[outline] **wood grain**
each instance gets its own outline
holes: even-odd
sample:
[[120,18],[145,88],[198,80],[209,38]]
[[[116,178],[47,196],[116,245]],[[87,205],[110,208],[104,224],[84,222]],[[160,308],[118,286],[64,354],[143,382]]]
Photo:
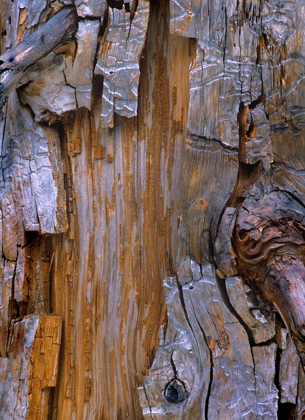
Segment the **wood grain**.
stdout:
[[[175,0],[105,1],[77,0],[22,2],[3,0],[0,4],[0,47],[6,98],[2,97],[0,122],[0,410],[5,414],[15,408],[19,418],[86,419],[160,418],[203,419],[303,419],[305,407],[305,375],[300,363],[304,348],[303,221],[305,197],[304,146],[304,6],[302,2],[266,1],[220,2]],[[44,321],[50,330],[53,318],[63,321],[63,338],[59,355],[55,355],[59,345],[56,334],[37,332]],[[23,57],[30,39],[36,49],[32,61]],[[52,46],[38,37],[47,28]],[[249,243],[237,244],[241,229]],[[70,42],[57,48],[68,36]]]
[[115,8],[109,8],[108,19],[108,23],[100,46],[95,70],[95,74],[99,75],[103,75],[103,94],[101,116],[101,120],[104,127],[113,127],[114,123],[114,112],[122,116],[131,117],[137,115],[138,97],[138,87],[140,74],[139,65],[141,55],[144,45],[147,29],[149,13],[149,2],[146,0],[140,0],[134,16],[124,8],[120,10]]
[[[59,355],[59,350],[61,342],[61,318],[53,315],[35,315],[26,317],[22,320],[14,323],[11,332],[8,350],[6,358],[1,358],[1,391],[0,414],[2,418],[18,418],[22,419],[33,418],[41,420],[47,418],[50,388],[56,385]],[[16,387],[11,387],[14,382]]]
[[77,27],[77,23],[75,9],[72,7],[66,7],[61,10],[40,27],[31,35],[14,47],[0,56],[0,71],[13,70],[18,72],[23,71],[54,50],[73,36]]

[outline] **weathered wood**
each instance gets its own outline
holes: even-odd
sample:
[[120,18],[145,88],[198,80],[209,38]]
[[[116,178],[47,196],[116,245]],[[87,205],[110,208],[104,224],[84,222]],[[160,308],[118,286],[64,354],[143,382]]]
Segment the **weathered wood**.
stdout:
[[297,346],[303,366],[305,366],[305,283],[305,268],[303,260],[304,251],[303,220],[305,213],[305,207],[285,192],[271,190],[270,193],[265,185],[263,193],[262,183],[253,187],[238,213],[236,227],[235,249],[237,254],[238,270],[249,284],[254,283],[260,290],[270,303],[275,305],[292,334]]
[[[42,25],[38,30],[14,47],[0,56],[0,74],[4,72],[9,71],[0,82],[0,119],[2,114],[2,109],[6,102],[6,98],[10,93],[17,86],[25,71],[62,44],[68,41],[74,34],[77,28],[77,16],[74,7],[64,8]],[[37,16],[34,23],[30,18],[29,26],[37,22]],[[38,8],[37,12],[43,12]]]
[[[149,374],[141,388],[144,418],[156,419],[166,416],[174,419],[195,418],[204,418],[204,413],[210,419],[237,418],[275,419],[277,411],[276,404],[278,392],[274,384],[275,366],[271,372],[269,365],[271,359],[275,364],[276,344],[253,348],[253,355],[244,329],[223,302],[217,286],[217,281],[211,265],[206,265],[197,268],[203,273],[199,277],[184,277],[184,286],[175,278],[166,279],[168,320],[160,332],[160,345]],[[169,401],[167,389],[174,380],[178,381],[178,392],[172,392],[174,398]]]
[[53,128],[40,126],[31,118],[29,109],[20,105],[16,92],[13,92],[10,96],[8,104],[8,111],[11,117],[6,123],[1,150],[2,159],[1,164],[2,171],[1,178],[1,190],[3,234],[3,247],[5,259],[15,261],[18,250],[18,245],[25,246],[24,231],[38,231],[44,234],[49,233],[62,232],[67,229],[67,219],[65,193],[62,175],[62,161],[60,153],[59,133]]
[[[298,65],[297,58],[302,56],[297,35],[304,32],[302,20],[295,14],[294,9],[270,2],[260,6],[255,2],[238,2],[236,7],[232,2],[222,2],[218,5],[205,2],[194,3],[172,0],[170,4],[170,29],[172,33],[197,39],[196,54],[193,58],[190,74],[190,106],[188,116],[188,129],[192,135],[204,140],[205,144],[217,142],[224,144],[223,154],[238,148],[239,167],[238,180],[230,192],[231,196],[225,205],[220,205],[222,199],[234,177],[231,164],[219,164],[215,157],[209,157],[208,164],[184,160],[183,187],[187,193],[180,196],[179,220],[180,226],[179,246],[182,251],[179,257],[185,258],[185,254],[194,255],[197,261],[210,258],[217,263],[218,273],[223,277],[235,275],[237,270],[234,250],[231,241],[235,227],[235,218],[251,185],[259,178],[271,179],[270,191],[276,189],[288,190],[304,201],[304,186],[301,174],[294,169],[302,170],[304,153],[299,149],[303,132],[304,114],[295,112],[305,91],[300,85],[302,79],[303,59]],[[273,315],[269,305],[264,304],[262,299],[257,299],[259,292],[253,289],[250,303],[240,292],[241,283],[229,278],[226,282],[232,307],[241,322],[245,323],[257,365],[262,364],[262,377],[273,395],[260,415],[277,418],[277,393],[273,384],[274,376],[271,366],[275,362],[277,349],[275,344],[271,344],[269,351],[262,351],[252,341],[275,340],[275,333]],[[198,201],[192,192],[194,179],[205,192],[206,206],[194,213],[192,209]],[[299,282],[298,292],[292,292],[291,297],[298,293],[299,304],[292,305],[293,298],[289,301],[293,315],[302,316],[304,303],[303,282]],[[294,99],[283,107],[281,99],[286,91],[288,72],[282,71],[289,63],[290,85],[289,97]],[[262,203],[256,201],[253,217],[261,215]],[[280,169],[276,174],[265,172],[273,163],[275,168],[280,161]],[[203,151],[206,157],[209,151],[194,145],[193,150],[198,152]],[[214,241],[213,226],[217,229],[216,247],[212,247]],[[221,196],[210,198],[213,190],[217,192],[221,191]],[[246,280],[249,276],[249,270],[240,270]],[[214,211],[219,203],[221,209],[221,215]],[[295,123],[290,123],[291,114],[296,115]],[[221,181],[223,167],[227,182]],[[155,413],[154,418],[162,418],[160,407],[159,414]],[[192,164],[197,168],[196,177],[192,171]],[[293,285],[294,272],[288,274]],[[226,302],[226,295],[221,285],[223,298]],[[188,209],[182,216],[180,208]],[[245,220],[250,215],[244,210]],[[274,303],[274,292],[269,300]],[[299,404],[297,411],[299,417],[301,412]],[[270,326],[268,331],[262,322]],[[219,412],[214,418],[222,418]],[[257,393],[262,397],[265,390]],[[274,218],[272,209],[269,217]],[[222,187],[215,187],[217,181]],[[197,418],[203,418],[202,411]],[[292,167],[287,168],[283,161]],[[288,212],[285,217],[292,218]],[[212,217],[207,216],[210,210]],[[260,161],[260,166],[254,166]],[[206,172],[200,170],[203,166]],[[266,319],[267,312],[270,318]]]
[[[11,91],[7,101],[3,97],[0,118],[0,335],[0,375],[7,394],[13,395],[11,406],[28,406],[28,416],[45,418],[48,403],[50,419],[182,418],[187,419],[302,419],[305,408],[305,376],[297,355],[303,352],[303,256],[303,223],[305,196],[304,167],[304,75],[305,9],[302,2],[211,1],[162,0],[150,1],[106,0],[18,1],[4,0],[0,4],[1,52],[5,54],[35,35],[61,13],[68,13],[77,30],[68,45],[55,49],[28,68],[5,70],[5,84]],[[30,319],[49,317],[49,312],[63,318],[63,336],[57,383],[49,399],[51,381],[32,381],[27,349],[21,344],[17,359],[22,360],[33,384],[30,396],[17,386],[24,378],[12,361],[10,336],[16,335]],[[242,224],[247,242],[238,243]],[[297,283],[299,289],[283,290],[287,284]],[[39,352],[32,352],[34,360],[41,361]],[[0,411],[8,405],[1,402]]]
[[138,87],[140,74],[139,67],[140,56],[144,46],[148,22],[149,12],[149,2],[146,0],[139,0],[136,12],[131,20],[131,13],[124,8],[120,10],[113,8],[109,8],[109,18],[107,27],[99,50],[95,73],[104,76],[101,120],[104,127],[113,127],[114,121],[114,112],[120,115],[130,117],[137,115],[138,97]]
[[292,341],[287,333],[287,329],[282,329],[282,335],[283,339],[281,345],[282,351],[280,360],[279,379],[281,389],[280,390],[280,402],[283,404],[288,403],[292,404],[296,404],[298,391],[299,374],[299,370],[298,355],[296,351]]
[[[182,174],[181,189],[177,209],[179,220],[178,230],[179,238],[177,262],[187,255],[193,255],[196,261],[209,261],[211,241],[215,241],[217,225],[214,221],[219,219],[221,213],[226,203],[230,197],[237,181],[238,169],[238,152],[234,149],[225,149],[218,141],[206,138],[194,137],[187,137],[184,155],[184,165]],[[223,193],[215,198],[216,193],[220,188]],[[224,169],[219,173],[219,167]]]
[[75,0],[74,4],[76,5],[77,11],[78,16],[85,18],[89,16],[92,17],[103,17],[105,12],[107,8],[107,1],[105,0]]
[[35,419],[42,420],[47,418],[48,410],[50,387],[56,386],[59,355],[59,351],[61,342],[61,318],[53,315],[33,315],[13,323],[10,337],[7,357],[1,358],[0,405],[0,412],[1,418]]
[[[78,90],[71,84],[67,84],[67,76],[66,78],[67,66],[71,63],[62,56],[64,55],[51,53],[45,58],[40,60],[38,64],[34,66],[21,78],[19,82],[21,86],[19,90],[19,97],[22,103],[28,105],[34,114],[36,123],[47,123],[51,126],[59,120],[69,120],[69,115],[71,118],[71,112],[77,110],[77,104]],[[89,97],[86,103],[89,106],[91,98]],[[53,86],[50,93],[50,85]],[[87,94],[90,95],[90,89]],[[81,84],[80,89],[83,87]],[[68,67],[71,69],[71,65]]]
[[250,338],[257,344],[266,342],[274,338],[275,334],[275,314],[271,306],[266,302],[264,302],[259,294],[254,292],[240,277],[228,277],[226,280],[226,287],[230,301],[237,314],[241,317],[243,322],[248,326],[251,336]]
[[68,83],[76,88],[76,99],[78,108],[85,107],[90,110],[91,108],[91,104],[93,68],[97,49],[97,40],[101,24],[99,20],[86,20],[86,19],[79,23],[77,31],[75,35],[77,44],[77,50],[75,58],[73,56],[71,62],[72,69],[69,68],[65,73]]
[[[23,71],[31,66],[54,50],[60,45],[70,39],[75,34],[77,27],[77,17],[74,7],[66,7],[57,13],[45,23],[41,26],[31,35],[10,50],[0,56],[0,72],[4,72],[6,70],[13,70],[17,72]],[[3,82],[2,92],[5,92],[5,82]]]

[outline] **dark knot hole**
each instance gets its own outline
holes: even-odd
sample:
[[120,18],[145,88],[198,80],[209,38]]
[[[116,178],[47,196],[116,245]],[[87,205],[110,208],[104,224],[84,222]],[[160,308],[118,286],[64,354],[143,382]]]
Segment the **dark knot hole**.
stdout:
[[164,393],[165,399],[169,402],[174,403],[178,403],[183,401],[188,397],[189,393],[187,392],[183,383],[177,379],[173,379],[172,381],[168,383],[165,389]]

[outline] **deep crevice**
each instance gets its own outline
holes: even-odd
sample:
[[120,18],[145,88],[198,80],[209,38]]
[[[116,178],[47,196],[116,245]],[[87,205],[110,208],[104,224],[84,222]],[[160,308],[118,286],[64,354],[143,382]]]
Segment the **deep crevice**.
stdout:
[[173,353],[172,353],[170,358],[171,364],[174,374],[174,378],[177,378],[177,370],[175,364],[173,360]]
[[107,5],[112,8],[115,8],[121,10],[123,8],[124,2],[123,0],[107,0]]
[[248,190],[256,181],[259,177],[261,173],[262,169],[262,165],[260,161],[254,164],[248,164],[240,162],[239,164],[239,168],[237,177],[237,181],[232,191],[231,196],[228,200],[224,207],[223,211],[222,211],[219,224],[220,224],[222,216],[224,212],[227,207],[232,207],[236,208],[243,203],[246,196]]
[[178,279],[176,278],[177,289],[178,289],[180,299],[182,308],[188,324],[192,332],[194,337],[195,337],[195,334],[188,316],[185,303],[183,294],[182,285],[180,284]]
[[205,403],[205,420],[208,420],[208,416],[209,402],[211,395],[212,386],[213,382],[213,372],[214,366],[212,350],[210,348],[208,344],[208,341],[205,332],[202,327],[196,315],[196,312],[192,302],[192,304],[193,308],[195,317],[198,325],[201,332],[206,345],[209,352],[210,358],[210,375],[208,388]]
[[246,143],[252,139],[256,137],[257,128],[253,120],[253,116],[251,111],[253,110],[265,101],[265,97],[262,93],[258,98],[246,106],[242,101],[239,106],[239,110],[237,115],[237,119],[239,127],[239,161],[242,163],[247,163],[247,158]]
[[275,338],[273,335],[273,337],[265,341],[263,341],[259,343],[255,343],[253,347],[265,347],[270,345],[274,343],[275,342]]
[[[100,20],[99,16],[92,16],[86,15],[85,17],[79,16],[77,18],[78,22],[92,21],[96,21]],[[73,40],[76,37],[72,37]]]
[[21,248],[25,248],[29,245],[35,240],[36,240],[39,235],[38,231],[25,231],[25,245]]
[[216,274],[215,273],[216,279],[216,283],[223,302],[231,314],[236,317],[239,322],[243,327],[248,335],[249,343],[251,347],[256,345],[254,340],[252,331],[237,312],[231,303],[228,294],[226,287],[226,280],[222,279]]
[[[278,420],[295,420],[296,418],[296,405],[291,403],[283,403],[279,402],[278,405]],[[301,419],[302,420],[304,419],[304,416],[302,416]]]
[[[283,351],[278,345],[276,356],[275,368],[275,372],[274,383],[279,392],[278,413],[278,420],[296,420],[296,404],[288,403],[281,403],[281,391],[280,374],[280,370],[281,356]],[[277,312],[277,328],[283,328],[285,324],[280,315]]]
[[150,404],[146,390],[145,385],[143,382],[143,389],[146,399],[147,402],[149,407],[150,414],[150,418],[153,420],[152,413],[151,405]]
[[279,346],[277,348],[275,364],[275,370],[274,383],[275,385],[278,390],[280,396],[280,363],[282,351]]
[[228,145],[222,142],[220,139],[209,137],[197,135],[191,135],[191,140],[193,140],[195,142],[201,142],[205,145],[209,142],[217,143],[218,144],[225,150],[236,152],[238,151],[238,148],[233,146]]
[[263,94],[261,94],[257,99],[253,101],[248,105],[250,110],[253,110],[254,109],[262,103],[264,103],[265,99],[265,95]]

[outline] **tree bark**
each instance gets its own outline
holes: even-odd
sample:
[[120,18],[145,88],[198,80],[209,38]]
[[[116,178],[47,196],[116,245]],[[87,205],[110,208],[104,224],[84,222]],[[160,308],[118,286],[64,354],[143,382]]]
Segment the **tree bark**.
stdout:
[[303,419],[305,415],[305,285],[305,180],[304,127],[305,7],[301,1],[262,1],[110,0],[1,1],[0,8],[0,95],[0,246],[0,417],[7,419],[227,419]]

